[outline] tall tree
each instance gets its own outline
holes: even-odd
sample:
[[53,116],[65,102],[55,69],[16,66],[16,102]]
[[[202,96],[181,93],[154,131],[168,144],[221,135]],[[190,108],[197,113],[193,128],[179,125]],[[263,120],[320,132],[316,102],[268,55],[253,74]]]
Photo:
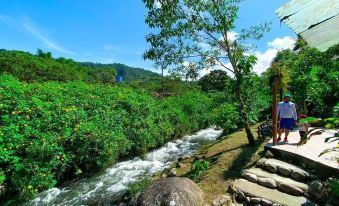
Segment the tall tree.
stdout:
[[248,54],[248,50],[252,48],[250,40],[262,38],[264,32],[269,31],[269,24],[265,23],[258,26],[254,26],[247,29],[242,29],[237,38],[231,37],[235,28],[235,22],[239,8],[239,4],[244,0],[147,0],[143,0],[148,10],[146,23],[156,31],[148,35],[145,39],[151,44],[151,48],[144,53],[145,58],[155,61],[155,66],[170,68],[179,67],[188,62],[195,62],[196,67],[200,69],[211,67],[221,67],[233,74],[236,84],[234,92],[239,102],[240,112],[247,135],[250,144],[254,144],[254,137],[250,130],[249,119],[245,107],[245,103],[243,98],[244,90],[243,86],[246,79],[245,77],[250,74],[253,66],[256,62],[256,57]]
[[211,90],[222,91],[225,89],[226,85],[226,81],[230,81],[230,78],[225,71],[221,70],[214,70],[207,74],[203,76],[203,77],[199,79],[198,83],[202,88],[203,91],[207,92]]

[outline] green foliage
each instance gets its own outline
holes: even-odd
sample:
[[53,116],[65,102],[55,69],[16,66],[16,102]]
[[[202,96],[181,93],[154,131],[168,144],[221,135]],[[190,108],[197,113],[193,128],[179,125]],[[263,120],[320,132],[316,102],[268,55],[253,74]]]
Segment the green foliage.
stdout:
[[236,129],[239,123],[239,114],[237,110],[236,106],[226,103],[227,104],[223,104],[216,108],[212,111],[212,121],[215,125],[220,127],[223,128],[224,132],[226,135],[230,133]]
[[223,91],[227,85],[231,80],[231,78],[226,74],[228,73],[222,70],[214,70],[199,79],[198,83],[201,87],[203,91],[207,92],[212,90],[219,91]]
[[6,178],[3,173],[0,173],[0,184],[2,184],[6,179]]
[[141,192],[148,187],[152,183],[152,179],[148,177],[145,177],[139,181],[132,183],[128,185],[128,188],[124,195],[122,199],[125,200],[129,200],[136,196],[137,194]]
[[339,180],[337,179],[335,180],[331,183],[331,189],[332,193],[335,197],[339,198]]
[[[245,80],[242,86],[244,103],[246,113],[248,114],[248,119],[249,123],[253,124],[261,120],[266,120],[268,115],[272,114],[271,113],[270,107],[271,105],[270,104],[272,97],[270,96],[271,92],[268,85],[262,80],[265,79],[261,77],[256,74],[252,73],[244,76]],[[234,100],[235,103],[238,100]]]
[[130,87],[139,90],[147,92],[158,98],[163,97],[182,95],[186,93],[196,91],[196,92],[200,92],[200,90],[198,86],[193,82],[185,82],[178,78],[162,77],[164,78],[158,77],[153,77],[155,78],[143,79],[135,80],[127,82],[120,83],[119,85],[125,87]]
[[66,180],[93,174],[123,157],[128,157],[145,154],[148,150],[158,147],[168,141],[205,127],[209,125],[209,112],[213,101],[205,94],[197,92],[191,92],[178,96],[169,97],[158,101],[147,94],[130,88],[116,87],[105,85],[92,85],[81,82],[70,82],[66,83],[50,82],[29,84],[7,75],[0,75],[0,177],[4,176],[10,192],[16,194],[20,194],[21,199],[27,199],[39,192],[60,184]]
[[310,48],[303,44],[303,40],[299,39],[295,51],[287,50],[279,51],[274,61],[275,65],[279,65],[279,68],[286,68],[288,71],[289,79],[288,84],[288,88],[292,94],[293,100],[298,107],[299,112],[314,116],[327,117],[332,116],[332,108],[339,102],[339,72],[338,70],[339,62],[337,57],[339,44],[332,47],[325,52],[321,52],[314,48]]
[[82,62],[84,63],[79,63],[80,65],[94,69],[100,69],[109,70],[113,69],[116,71],[116,75],[121,76],[122,76],[124,81],[131,81],[145,79],[154,78],[159,77],[159,74],[148,70],[145,70],[141,68],[130,67],[126,65],[118,63],[109,64],[105,64],[88,62]]
[[33,55],[27,52],[17,51],[0,50],[0,74],[10,74],[14,76],[23,81],[30,82],[35,82],[54,81],[65,82],[77,80],[87,82],[104,83],[108,83],[113,84],[115,81],[116,72],[115,72],[114,68],[106,69],[95,69],[83,66],[76,62],[70,59],[66,59],[62,57],[56,59],[52,58],[52,56],[50,52],[45,53],[38,48],[37,55]]
[[313,117],[306,117],[308,118],[304,118],[300,120],[300,123],[305,123],[312,124],[313,122],[321,120],[321,119]]
[[99,69],[93,69],[88,72],[88,74],[91,78],[90,82],[95,83],[111,84],[112,85],[114,84],[116,80],[115,81],[116,75],[116,71],[112,68],[101,68]]
[[339,118],[339,103],[337,103],[333,108],[333,115],[335,118]]
[[[234,74],[235,83],[233,93],[238,103],[242,122],[245,127],[248,138],[250,144],[254,144],[254,138],[249,127],[250,122],[248,112],[244,100],[245,100],[243,87],[246,82],[246,75],[250,74],[257,60],[254,55],[248,55],[251,43],[262,38],[264,33],[269,31],[269,24],[265,23],[245,29],[241,30],[237,39],[229,39],[229,32],[234,30],[240,3],[243,0],[227,0],[211,1],[189,0],[162,0],[160,8],[156,6],[156,0],[143,0],[148,11],[145,22],[153,29],[153,33],[146,36],[146,41],[152,45],[145,53],[143,58],[155,61],[155,66],[162,69],[167,68],[174,70],[182,70],[182,68],[194,68],[194,71],[205,68],[211,68],[218,66]],[[230,62],[231,66],[227,66]]]
[[338,128],[339,126],[339,119],[334,117],[329,117],[331,118],[326,118],[325,121],[325,127],[328,129],[334,128]]
[[192,165],[192,169],[191,167],[192,173],[192,179],[196,180],[200,178],[201,178],[201,176],[207,172],[207,170],[209,167],[210,162],[208,160],[204,160],[200,161],[201,160],[195,160],[193,164]]

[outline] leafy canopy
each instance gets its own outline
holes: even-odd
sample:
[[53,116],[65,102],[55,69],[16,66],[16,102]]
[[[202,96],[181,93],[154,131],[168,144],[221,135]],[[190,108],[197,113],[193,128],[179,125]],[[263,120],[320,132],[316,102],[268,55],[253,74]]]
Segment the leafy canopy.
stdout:
[[[248,29],[242,29],[235,40],[229,34],[235,27],[234,23],[237,17],[237,13],[239,9],[239,4],[244,0],[211,0],[207,1],[193,0],[161,0],[157,2],[154,0],[143,0],[149,11],[145,22],[157,32],[147,35],[146,40],[153,46],[144,54],[144,58],[154,60],[157,67],[164,68],[175,68],[181,67],[186,62],[194,62],[199,69],[210,67],[218,66],[236,75],[249,73],[256,60],[256,56],[244,54],[252,48],[247,40],[254,39],[256,40],[261,38],[264,32],[269,31],[269,24],[265,23],[258,26],[254,26]],[[227,65],[229,61],[232,66]]]

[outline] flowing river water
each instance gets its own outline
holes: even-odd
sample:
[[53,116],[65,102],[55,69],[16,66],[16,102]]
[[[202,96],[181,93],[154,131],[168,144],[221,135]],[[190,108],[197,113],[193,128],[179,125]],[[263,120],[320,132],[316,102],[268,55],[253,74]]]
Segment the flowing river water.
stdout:
[[41,193],[33,200],[25,204],[31,206],[63,206],[96,205],[109,205],[119,199],[127,189],[129,184],[140,180],[146,176],[151,176],[155,173],[162,171],[167,168],[176,160],[180,157],[191,155],[199,149],[201,145],[215,141],[221,134],[223,130],[217,130],[213,128],[209,128],[200,131],[192,135],[185,136],[181,139],[169,142],[160,148],[148,153],[145,158],[141,159],[139,157],[129,160],[120,162],[108,168],[103,172],[92,177],[79,180],[61,188],[53,188]]

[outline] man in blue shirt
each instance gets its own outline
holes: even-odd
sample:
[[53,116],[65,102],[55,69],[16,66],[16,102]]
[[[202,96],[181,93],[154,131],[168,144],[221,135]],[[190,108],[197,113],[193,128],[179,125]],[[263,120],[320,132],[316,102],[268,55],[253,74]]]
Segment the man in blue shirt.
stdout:
[[276,141],[280,142],[281,140],[281,136],[284,130],[285,134],[284,142],[288,142],[289,129],[290,130],[292,130],[294,125],[297,124],[297,115],[296,108],[294,103],[289,101],[290,99],[290,94],[286,93],[287,94],[284,94],[283,102],[280,102],[278,105],[278,114],[280,118],[279,125],[279,133],[278,140]]

